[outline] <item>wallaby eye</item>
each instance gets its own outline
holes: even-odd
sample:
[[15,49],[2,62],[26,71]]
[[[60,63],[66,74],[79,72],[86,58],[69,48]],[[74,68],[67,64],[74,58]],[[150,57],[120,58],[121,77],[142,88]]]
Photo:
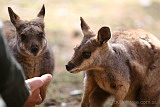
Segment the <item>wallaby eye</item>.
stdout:
[[43,38],[44,37],[44,33],[40,33],[38,36],[39,38]]
[[27,36],[23,34],[21,34],[21,40],[24,41],[27,39]]
[[87,59],[91,56],[91,52],[83,52],[82,54],[83,58]]

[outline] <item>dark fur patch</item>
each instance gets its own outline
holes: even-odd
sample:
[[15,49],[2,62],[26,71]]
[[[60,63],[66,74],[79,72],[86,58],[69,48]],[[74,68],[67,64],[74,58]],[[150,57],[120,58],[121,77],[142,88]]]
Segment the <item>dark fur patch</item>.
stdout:
[[87,60],[83,58],[82,53],[86,51],[89,52],[91,52],[91,57],[92,55],[92,53],[97,49],[98,45],[98,42],[97,44],[95,40],[91,40],[90,42],[85,42],[87,43],[82,44],[79,46],[75,48],[75,54],[73,60],[73,62],[71,63],[73,63],[77,66],[81,65],[81,63],[85,60]]
[[37,21],[26,21],[22,22],[21,24],[18,24],[20,25],[16,27],[18,28],[16,28],[18,32],[22,32],[25,28],[28,28],[32,26],[38,27],[43,30],[41,31],[44,31],[44,23]]

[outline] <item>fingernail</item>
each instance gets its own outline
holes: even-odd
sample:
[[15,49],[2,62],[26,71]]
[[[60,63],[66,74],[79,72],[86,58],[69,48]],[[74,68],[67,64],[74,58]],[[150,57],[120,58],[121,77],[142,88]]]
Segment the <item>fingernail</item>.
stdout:
[[45,80],[47,81],[51,81],[52,77],[52,75],[50,74],[45,74],[40,77],[47,79]]

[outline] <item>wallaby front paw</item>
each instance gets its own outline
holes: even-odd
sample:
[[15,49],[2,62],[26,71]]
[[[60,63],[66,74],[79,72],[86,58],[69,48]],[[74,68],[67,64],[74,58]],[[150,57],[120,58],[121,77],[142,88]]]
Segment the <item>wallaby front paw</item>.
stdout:
[[112,107],[124,107],[122,105],[118,104],[113,104]]
[[90,107],[90,104],[88,103],[81,103],[81,107]]
[[119,107],[119,105],[114,105],[116,104],[112,105],[112,107]]

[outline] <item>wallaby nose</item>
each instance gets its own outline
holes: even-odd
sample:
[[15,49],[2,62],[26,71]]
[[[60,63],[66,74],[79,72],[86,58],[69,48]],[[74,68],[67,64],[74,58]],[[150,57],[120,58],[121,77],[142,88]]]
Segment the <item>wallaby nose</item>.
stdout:
[[36,45],[32,45],[34,46],[31,46],[31,52],[35,55],[38,53],[39,49],[40,48]]
[[68,71],[72,70],[75,66],[73,63],[68,63],[66,66],[67,71]]

